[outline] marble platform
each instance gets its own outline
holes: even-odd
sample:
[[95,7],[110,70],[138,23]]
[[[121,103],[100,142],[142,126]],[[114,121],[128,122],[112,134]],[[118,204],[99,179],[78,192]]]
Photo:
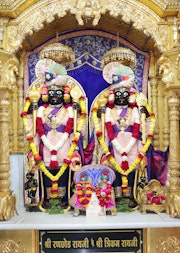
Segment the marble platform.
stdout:
[[164,213],[154,214],[155,213],[142,214],[137,210],[133,212],[129,213],[119,213],[115,216],[111,216],[109,215],[105,216],[91,217],[87,217],[82,215],[77,217],[73,217],[72,211],[64,214],[49,214],[41,212],[29,212],[21,210],[10,220],[0,222],[0,230],[20,230],[24,229],[33,230],[39,230],[43,229],[50,230],[48,229],[59,230],[71,230],[108,229],[121,229],[152,228],[175,227],[180,227],[180,219],[172,218],[168,215]]

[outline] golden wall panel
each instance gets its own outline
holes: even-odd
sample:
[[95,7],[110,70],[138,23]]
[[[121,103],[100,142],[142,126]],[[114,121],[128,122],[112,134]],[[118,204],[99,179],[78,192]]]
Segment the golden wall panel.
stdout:
[[151,228],[147,229],[147,253],[179,253],[180,251],[180,227],[171,228],[167,227],[169,228]]
[[36,232],[32,230],[1,230],[0,233],[0,252],[17,253],[37,253],[37,239]]

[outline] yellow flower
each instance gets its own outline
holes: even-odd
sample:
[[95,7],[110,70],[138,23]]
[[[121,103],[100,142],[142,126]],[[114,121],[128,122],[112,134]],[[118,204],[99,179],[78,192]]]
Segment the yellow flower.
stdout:
[[58,194],[56,193],[52,193],[51,196],[53,198],[57,198],[58,196]]
[[[128,185],[128,181],[127,176],[125,180],[125,177],[121,174],[125,174],[127,175],[133,171],[138,165],[140,162],[142,158],[138,157],[134,160],[134,161],[129,167],[127,171],[123,171],[123,170],[116,161],[113,156],[109,156],[108,159],[112,166],[122,175],[122,179],[126,187],[127,183]],[[96,133],[100,130],[100,124],[97,115],[98,105],[96,102],[92,110],[92,118],[94,125]],[[155,124],[155,117],[153,113],[151,112],[150,108],[147,103],[146,108],[150,115],[151,121],[150,127],[149,130],[149,134],[152,134],[154,130]],[[100,136],[99,135],[98,140],[102,148],[104,153],[107,154],[110,152],[102,136]],[[145,154],[147,151],[152,141],[151,138],[147,138],[146,142],[143,148],[140,153]]]
[[57,189],[58,188],[58,184],[57,183],[53,183],[52,185],[52,189]]

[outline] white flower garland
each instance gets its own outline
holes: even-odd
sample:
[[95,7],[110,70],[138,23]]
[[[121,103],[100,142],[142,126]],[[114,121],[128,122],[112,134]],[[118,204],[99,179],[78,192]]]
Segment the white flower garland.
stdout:
[[[126,148],[122,148],[119,142],[116,137],[112,140],[113,147],[115,148],[118,153],[123,154],[125,151],[128,154],[136,142],[138,140],[132,136],[132,137],[128,144]],[[109,122],[113,123],[111,121],[111,117],[110,117],[112,108],[107,107],[106,109],[105,118],[105,122]],[[140,124],[140,116],[137,108],[135,106],[132,111],[134,114],[135,112],[135,121],[134,123]]]
[[[56,150],[57,151],[64,145],[68,138],[69,134],[66,132],[64,132],[60,140],[56,145],[52,145],[49,139],[44,135],[41,136],[41,139],[46,148],[51,152],[52,150]],[[70,118],[73,118],[73,109],[70,105],[68,108],[68,111]],[[41,108],[38,113],[38,117],[42,118],[43,116],[43,110],[45,108]],[[53,157],[52,158],[53,160]]]

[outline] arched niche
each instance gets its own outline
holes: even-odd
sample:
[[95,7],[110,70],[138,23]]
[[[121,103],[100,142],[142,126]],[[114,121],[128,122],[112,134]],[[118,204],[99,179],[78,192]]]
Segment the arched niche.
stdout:
[[166,23],[152,10],[143,4],[128,0],[129,1],[103,1],[103,4],[98,1],[94,1],[94,5],[88,5],[88,1],[60,1],[54,0],[50,2],[44,1],[38,2],[28,8],[16,18],[9,22],[7,30],[7,37],[6,50],[12,52],[17,52],[21,48],[28,50],[32,50],[44,41],[55,35],[57,31],[61,33],[71,30],[75,30],[85,28],[98,29],[117,34],[131,41],[141,49],[154,51],[154,46],[161,52],[166,51],[168,44],[168,31]]

